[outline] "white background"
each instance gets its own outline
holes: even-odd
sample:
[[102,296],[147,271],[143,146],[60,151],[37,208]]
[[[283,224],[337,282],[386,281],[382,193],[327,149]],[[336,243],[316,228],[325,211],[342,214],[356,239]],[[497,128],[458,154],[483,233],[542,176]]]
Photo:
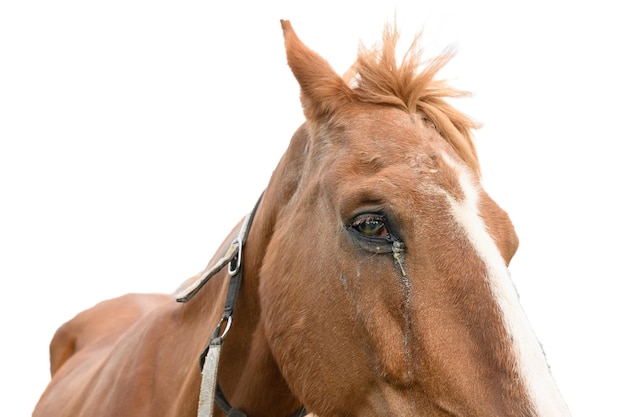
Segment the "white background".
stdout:
[[297,86],[286,65],[279,19],[289,18],[302,39],[342,73],[353,62],[360,39],[368,46],[378,39],[384,23],[396,14],[406,42],[424,27],[424,46],[430,56],[455,43],[459,54],[443,74],[455,85],[475,94],[457,105],[485,125],[476,135],[487,191],[510,213],[522,242],[511,269],[524,306],[545,349],[555,377],[575,416],[626,416],[623,407],[625,362],[623,281],[624,277],[624,110],[625,80],[623,12],[608,1],[580,2],[533,0],[521,2],[413,1],[215,2],[115,1],[9,1],[0,4],[0,243],[1,311],[0,375],[2,416],[28,416],[48,381],[48,342],[60,324],[96,302],[128,292],[171,292],[185,279],[201,270],[228,231],[254,204],[302,118]]

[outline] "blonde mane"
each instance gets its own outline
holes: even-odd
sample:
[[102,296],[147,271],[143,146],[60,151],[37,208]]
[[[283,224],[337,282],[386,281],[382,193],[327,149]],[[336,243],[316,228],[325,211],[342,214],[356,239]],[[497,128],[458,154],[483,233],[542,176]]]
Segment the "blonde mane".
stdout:
[[476,174],[480,176],[480,167],[476,150],[470,130],[480,127],[475,121],[446,102],[444,98],[455,98],[467,96],[467,92],[453,88],[444,80],[434,79],[439,70],[447,64],[455,54],[449,50],[438,56],[427,61],[422,61],[422,50],[418,47],[419,35],[415,37],[409,49],[404,55],[399,66],[396,60],[396,49],[399,38],[399,33],[395,25],[387,25],[383,33],[382,45],[367,49],[361,45],[356,62],[344,77],[345,82],[354,87],[353,92],[360,101],[394,106],[412,113],[420,111],[430,119],[442,135]]

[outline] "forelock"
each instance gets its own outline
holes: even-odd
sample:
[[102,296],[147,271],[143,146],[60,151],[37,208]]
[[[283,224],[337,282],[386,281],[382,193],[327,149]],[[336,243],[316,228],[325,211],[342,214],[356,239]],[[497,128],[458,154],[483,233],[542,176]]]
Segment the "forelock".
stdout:
[[398,107],[411,113],[422,112],[434,123],[441,136],[448,141],[458,154],[476,174],[481,174],[476,150],[472,137],[472,130],[479,127],[475,121],[449,104],[445,99],[467,96],[467,92],[452,87],[444,80],[436,79],[437,74],[450,60],[455,55],[450,48],[440,55],[428,60],[422,59],[422,50],[419,46],[420,35],[415,36],[409,48],[398,63],[396,56],[399,33],[395,24],[388,24],[384,29],[381,43],[371,48],[360,47],[356,62],[345,75],[344,79],[352,88],[358,101]]

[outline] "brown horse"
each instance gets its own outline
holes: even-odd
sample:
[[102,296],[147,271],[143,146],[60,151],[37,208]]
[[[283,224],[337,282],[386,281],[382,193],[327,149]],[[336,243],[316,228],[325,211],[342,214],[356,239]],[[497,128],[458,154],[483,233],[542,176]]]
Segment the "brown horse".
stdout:
[[[230,416],[279,417],[304,414],[304,409],[321,417],[369,416],[565,416],[570,415],[550,374],[542,349],[525,318],[507,267],[519,244],[509,217],[481,187],[478,158],[470,135],[475,123],[444,100],[463,94],[435,77],[450,58],[449,53],[424,63],[415,42],[400,63],[396,63],[397,30],[389,25],[378,48],[362,49],[353,68],[343,79],[320,57],[299,40],[288,21],[282,21],[289,66],[299,83],[306,121],[295,133],[252,217],[235,228],[204,272],[181,287],[181,303],[166,295],[130,295],[103,302],[60,327],[51,344],[51,381],[35,409],[34,416],[197,416],[202,381],[197,359],[210,339],[214,341],[203,366],[217,373],[218,389],[208,383],[210,414],[225,415],[231,403]],[[213,347],[220,345],[219,360],[210,359]]]

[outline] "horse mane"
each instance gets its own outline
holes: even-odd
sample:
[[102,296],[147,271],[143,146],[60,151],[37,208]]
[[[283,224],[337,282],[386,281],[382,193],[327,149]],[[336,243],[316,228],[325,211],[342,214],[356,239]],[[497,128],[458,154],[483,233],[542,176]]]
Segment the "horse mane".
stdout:
[[414,113],[420,111],[433,123],[441,135],[476,174],[480,176],[480,166],[471,131],[479,127],[478,123],[446,102],[445,98],[457,98],[469,95],[466,91],[459,90],[448,85],[447,81],[435,79],[439,70],[447,64],[455,53],[449,48],[440,55],[426,61],[422,60],[422,50],[418,45],[421,34],[415,36],[409,48],[398,65],[396,58],[396,49],[399,38],[399,31],[395,25],[387,24],[383,32],[382,44],[368,49],[361,45],[358,53],[357,60],[344,76],[344,80],[353,88],[353,93],[359,101],[393,106]]

